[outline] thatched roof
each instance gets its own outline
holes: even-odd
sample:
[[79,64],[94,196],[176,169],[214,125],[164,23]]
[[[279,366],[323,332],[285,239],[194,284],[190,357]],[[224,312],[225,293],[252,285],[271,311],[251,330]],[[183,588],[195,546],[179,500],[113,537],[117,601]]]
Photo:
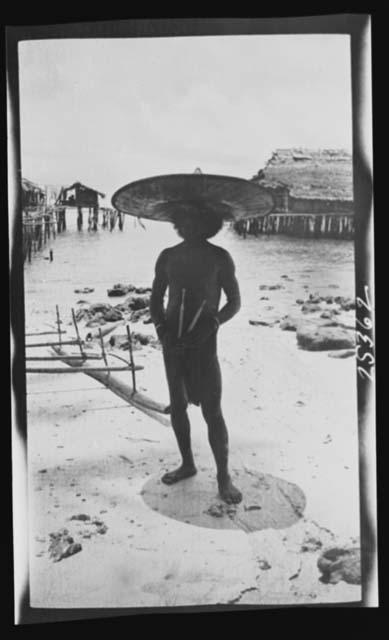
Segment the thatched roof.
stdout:
[[21,183],[23,191],[28,192],[35,192],[37,191],[43,194],[45,193],[44,188],[43,190],[40,186],[25,178],[21,178]]
[[105,198],[105,194],[98,191],[92,188],[88,187],[80,182],[76,182],[71,185],[72,186],[66,187],[64,187],[63,190],[66,191],[70,190],[74,188],[81,188],[81,190],[86,190],[91,191],[98,194],[99,195],[103,198]]
[[325,149],[321,150],[295,149],[277,149],[263,169],[252,179],[260,184],[265,184],[269,187],[286,186],[291,196],[297,198],[328,200],[353,200],[352,163],[352,157],[350,153],[344,150]]

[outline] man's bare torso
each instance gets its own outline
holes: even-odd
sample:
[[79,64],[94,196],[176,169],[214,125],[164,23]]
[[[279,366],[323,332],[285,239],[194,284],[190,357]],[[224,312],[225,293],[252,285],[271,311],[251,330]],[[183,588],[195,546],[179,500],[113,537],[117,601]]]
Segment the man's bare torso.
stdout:
[[[177,326],[184,289],[185,293],[184,327],[187,327],[204,301],[203,315],[219,315],[220,323],[226,321],[236,313],[240,305],[239,287],[235,277],[235,271],[234,264],[228,252],[224,249],[205,241],[195,243],[184,242],[164,250],[160,255],[157,261],[150,308],[152,316],[156,324],[164,319],[173,329]],[[219,307],[222,289],[226,293],[227,303],[219,313]],[[163,297],[168,288],[168,300],[166,310],[163,309]]]
[[182,243],[166,251],[166,273],[169,290],[168,303],[166,311],[167,321],[173,320],[179,311],[181,304],[183,288],[185,290],[185,303],[184,324],[192,318],[205,299],[204,313],[217,314],[221,295],[221,274],[224,264],[224,250],[207,242],[199,244],[192,247]]

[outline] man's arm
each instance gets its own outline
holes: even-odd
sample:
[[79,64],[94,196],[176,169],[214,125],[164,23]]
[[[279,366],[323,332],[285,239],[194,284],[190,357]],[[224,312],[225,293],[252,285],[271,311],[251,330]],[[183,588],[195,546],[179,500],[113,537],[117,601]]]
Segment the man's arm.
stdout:
[[153,322],[157,330],[165,324],[165,313],[163,303],[165,294],[168,284],[165,266],[166,256],[165,251],[163,251],[158,258],[155,267],[155,275],[152,286],[152,290],[150,300],[150,314]]
[[223,262],[220,273],[220,284],[227,297],[227,302],[218,313],[216,317],[220,325],[221,324],[229,320],[240,310],[241,304],[239,285],[235,273],[235,265],[229,253],[225,252],[223,256]]

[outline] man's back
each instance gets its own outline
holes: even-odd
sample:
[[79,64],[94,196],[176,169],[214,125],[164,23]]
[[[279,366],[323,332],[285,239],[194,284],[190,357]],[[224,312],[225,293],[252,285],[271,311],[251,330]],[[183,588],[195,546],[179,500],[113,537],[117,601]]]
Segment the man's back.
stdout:
[[177,323],[184,289],[185,295],[184,327],[188,324],[204,301],[203,315],[216,314],[218,311],[222,288],[228,292],[231,279],[234,269],[232,260],[228,252],[224,249],[205,241],[197,243],[189,243],[183,242],[163,251],[159,259],[160,268],[169,290],[168,304],[166,311],[166,318],[169,324]]

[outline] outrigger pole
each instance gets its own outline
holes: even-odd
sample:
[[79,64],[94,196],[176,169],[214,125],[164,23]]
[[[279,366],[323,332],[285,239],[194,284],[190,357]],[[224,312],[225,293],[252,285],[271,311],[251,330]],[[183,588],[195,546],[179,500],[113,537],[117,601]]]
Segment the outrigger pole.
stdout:
[[[136,390],[135,370],[143,370],[143,367],[134,363],[131,332],[127,324],[127,333],[129,340],[130,362],[115,354],[110,354],[110,357],[114,357],[124,362],[126,366],[109,367],[103,339],[103,332],[99,327],[99,334],[101,350],[101,355],[89,354],[84,351],[74,311],[72,308],[73,322],[76,330],[77,340],[62,341],[59,335],[59,341],[47,343],[38,343],[27,345],[33,347],[44,346],[51,347],[56,355],[45,357],[26,357],[26,360],[60,360],[71,368],[41,368],[26,369],[26,373],[84,373],[101,383],[122,399],[147,415],[155,419],[165,426],[171,426],[169,421],[161,414],[166,415],[170,413],[170,407],[149,398]],[[116,371],[132,371],[133,388],[110,374]],[[70,344],[79,346],[80,354],[67,354],[62,348]],[[87,361],[91,359],[104,359],[104,367],[89,366]],[[57,305],[57,317],[58,335],[61,331],[60,326],[61,322]],[[117,322],[111,329],[116,329]],[[103,331],[106,335],[109,331]]]

